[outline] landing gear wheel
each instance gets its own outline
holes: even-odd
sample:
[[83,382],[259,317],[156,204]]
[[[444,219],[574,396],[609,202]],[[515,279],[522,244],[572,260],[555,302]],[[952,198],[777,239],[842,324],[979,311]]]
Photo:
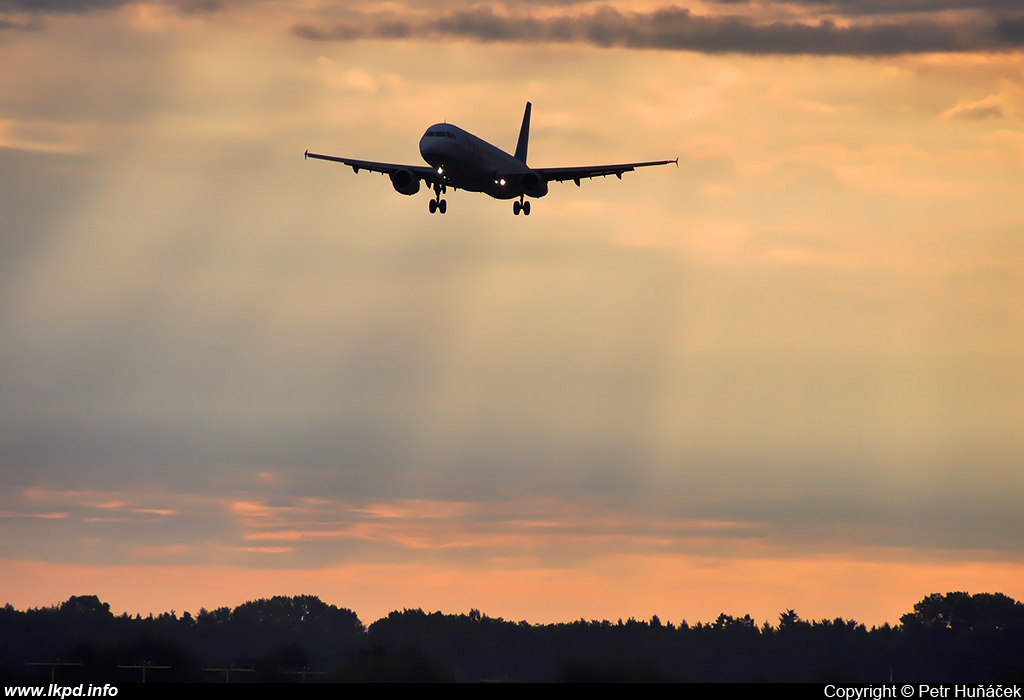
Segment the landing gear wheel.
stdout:
[[522,208],[522,206],[520,202],[517,201],[513,203],[513,211],[514,215],[518,216],[519,215]]
[[431,214],[439,211],[442,216],[446,211],[446,202],[440,197],[445,193],[446,189],[445,185],[441,182],[434,182],[433,189],[435,196],[429,203],[429,209]]
[[531,206],[529,201],[525,201],[522,205],[522,210],[524,215],[529,216],[531,211]]

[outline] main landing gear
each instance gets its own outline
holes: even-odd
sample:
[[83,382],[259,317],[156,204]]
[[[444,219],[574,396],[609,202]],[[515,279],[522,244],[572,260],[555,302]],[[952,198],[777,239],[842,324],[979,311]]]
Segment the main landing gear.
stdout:
[[443,215],[446,211],[447,207],[446,200],[440,198],[446,191],[446,187],[436,183],[434,187],[435,198],[430,200],[429,205],[429,212],[432,214],[438,212]]
[[526,216],[530,216],[531,206],[529,201],[524,201],[524,198],[521,196],[519,201],[513,203],[513,213],[518,216],[522,212]]

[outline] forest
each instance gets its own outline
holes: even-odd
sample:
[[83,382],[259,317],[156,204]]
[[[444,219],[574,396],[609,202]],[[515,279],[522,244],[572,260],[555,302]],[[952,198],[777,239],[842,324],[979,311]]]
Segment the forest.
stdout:
[[405,608],[365,626],[353,611],[326,603],[314,596],[276,597],[196,613],[169,611],[156,616],[117,615],[95,595],[74,596],[55,606],[18,611],[9,604],[0,610],[0,680],[4,683],[139,683],[178,683],[229,682],[371,682],[375,681],[456,682],[505,681],[577,682],[652,681],[708,682],[963,683],[1024,683],[1024,604],[1002,594],[952,592],[926,596],[895,624],[869,628],[852,620],[804,620],[793,610],[782,611],[776,624],[722,614],[715,621],[695,623],[628,619],[539,624],[493,618],[474,610],[459,615]]

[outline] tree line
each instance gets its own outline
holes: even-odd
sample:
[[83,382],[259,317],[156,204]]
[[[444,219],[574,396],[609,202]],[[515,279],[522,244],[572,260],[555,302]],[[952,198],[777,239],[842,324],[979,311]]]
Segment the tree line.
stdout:
[[[1024,683],[1024,604],[1002,594],[953,593],[928,595],[895,624],[869,628],[852,620],[802,620],[793,609],[781,613],[776,624],[722,614],[712,622],[662,622],[659,618],[535,624],[492,618],[473,609],[467,614],[428,613],[416,608],[396,611],[366,627],[353,611],[331,605],[314,596],[279,596],[191,614],[172,611],[146,617],[114,614],[96,595],[73,596],[59,605],[20,611],[8,604],[0,610],[0,679],[4,684],[49,682],[51,672],[60,683],[140,682],[142,666],[149,665],[147,682],[224,682],[226,669],[235,669],[230,682],[459,681],[740,681]],[[66,666],[37,666],[59,660]]]

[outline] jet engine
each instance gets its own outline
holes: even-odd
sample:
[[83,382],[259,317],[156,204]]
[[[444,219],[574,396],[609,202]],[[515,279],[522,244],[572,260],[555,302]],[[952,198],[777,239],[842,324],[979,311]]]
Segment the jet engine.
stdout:
[[420,189],[420,180],[411,170],[405,169],[400,169],[390,174],[390,178],[393,186],[396,191],[404,195],[415,195]]
[[540,174],[533,172],[528,172],[521,177],[521,185],[525,194],[529,196],[538,198],[545,196],[548,192],[548,185],[546,180]]

